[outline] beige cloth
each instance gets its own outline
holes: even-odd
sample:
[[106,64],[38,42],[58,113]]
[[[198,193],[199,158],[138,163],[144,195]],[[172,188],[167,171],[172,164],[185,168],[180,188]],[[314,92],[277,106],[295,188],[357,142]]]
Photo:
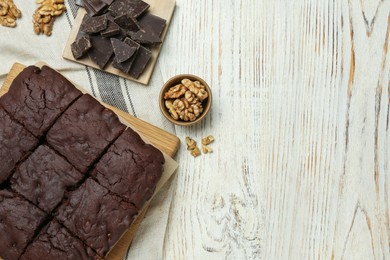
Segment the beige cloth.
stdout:
[[[158,62],[149,85],[146,86],[68,61],[62,58],[62,53],[73,23],[77,10],[74,0],[65,1],[67,12],[55,20],[52,37],[42,35],[38,36],[34,34],[32,24],[32,14],[38,6],[34,1],[13,0],[22,12],[22,18],[17,20],[17,28],[9,28],[0,26],[0,85],[2,85],[7,74],[14,63],[17,62],[27,65],[35,64],[39,61],[43,61],[54,68],[99,99],[170,132],[174,134],[174,128],[160,113],[158,105],[158,94],[163,83],[163,81]],[[165,233],[172,194],[172,185],[168,185],[156,196],[138,232],[128,255],[128,259],[161,259]]]

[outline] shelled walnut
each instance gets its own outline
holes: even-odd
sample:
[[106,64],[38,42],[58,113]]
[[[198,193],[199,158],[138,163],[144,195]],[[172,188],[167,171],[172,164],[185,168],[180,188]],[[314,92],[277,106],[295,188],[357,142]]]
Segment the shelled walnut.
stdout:
[[35,11],[33,15],[33,28],[35,33],[39,35],[40,34],[44,34],[47,36],[51,36],[54,22],[56,16],[60,16],[66,9],[64,4],[64,0],[37,0],[36,3],[41,5]]
[[13,1],[14,0],[0,0],[0,23],[2,26],[11,27],[15,27],[16,25],[16,20],[21,17],[21,12],[16,6]]
[[189,121],[191,122],[196,120],[202,113],[204,109],[202,103],[205,99],[209,96],[204,86],[198,81],[192,81],[188,79],[183,79],[180,84],[178,84],[172,87],[166,92],[164,94],[164,99],[166,99],[165,105],[169,111],[173,119],[178,120],[179,118],[184,121],[188,122]]

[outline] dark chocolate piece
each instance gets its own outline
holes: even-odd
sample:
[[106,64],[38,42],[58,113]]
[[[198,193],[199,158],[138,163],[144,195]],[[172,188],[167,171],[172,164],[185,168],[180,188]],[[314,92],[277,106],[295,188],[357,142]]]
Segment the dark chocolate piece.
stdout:
[[166,25],[166,20],[148,12],[139,17],[138,21],[142,28],[144,28],[148,26],[150,26],[156,34],[160,37]]
[[108,20],[107,28],[104,30],[100,32],[101,36],[106,37],[110,37],[119,34],[121,32],[120,28],[115,22]]
[[137,20],[129,15],[128,14],[124,14],[124,15],[119,16],[114,19],[114,22],[120,26],[123,30],[132,32],[136,32],[140,30],[140,26]]
[[87,18],[85,21],[83,21],[80,27],[80,29],[81,31],[89,34],[96,33],[97,33],[106,29],[107,27],[107,16],[105,15],[101,15],[99,16],[95,16]]
[[85,243],[97,252],[99,256],[104,257],[110,251],[113,246],[130,226],[138,212],[136,208],[131,203],[127,202],[119,197],[112,194],[105,188],[101,186],[92,179],[87,179],[85,183],[78,189],[70,193],[68,198],[60,207],[55,215],[58,220],[62,223],[72,232],[76,235]]
[[41,70],[33,65],[23,70],[13,81],[8,92],[0,99],[0,103],[7,112],[27,129],[36,136],[41,137],[52,125],[55,121],[66,109],[70,104],[82,94],[79,90],[63,76],[47,66],[43,66]]
[[65,228],[60,225],[57,221],[54,220],[45,226],[33,243],[29,245],[25,252],[20,259],[23,260],[52,260],[56,259],[61,260],[79,260],[100,259],[93,250],[77,238],[71,235]]
[[18,259],[23,252],[27,245],[32,239],[37,229],[45,219],[45,213],[27,201],[15,194],[6,190],[0,190],[0,257],[9,260]]
[[138,50],[140,47],[140,45],[134,41],[129,38],[125,38],[124,41],[124,42],[132,47],[136,48],[136,51],[130,59],[124,62],[120,63],[119,63],[114,59],[112,66],[114,67],[122,71],[123,72],[128,74],[136,58]]
[[72,43],[71,47],[72,53],[75,59],[79,59],[83,57],[92,46],[90,40],[89,36],[82,36],[74,42]]
[[65,193],[69,188],[73,188],[78,182],[82,180],[83,175],[79,172],[63,158],[55,153],[53,150],[46,146],[39,146],[31,156],[18,167],[11,179],[11,188],[26,198],[38,207],[47,213],[49,213],[60,203],[63,198]]
[[145,12],[150,6],[150,5],[140,0],[117,0],[112,3],[108,9],[111,14],[116,17],[124,14],[128,14],[131,16],[136,18]]
[[139,49],[138,49],[136,57],[132,65],[130,70],[129,75],[135,78],[139,78],[139,77],[145,69],[150,60],[152,56],[152,52],[144,47],[142,46],[141,45]]
[[150,26],[146,26],[137,32],[132,35],[131,38],[135,41],[141,44],[142,44],[150,45],[160,43],[162,42],[160,37],[156,34]]
[[57,121],[47,134],[47,141],[54,149],[67,158],[70,163],[84,174],[92,164],[104,151],[106,147],[124,131],[125,127],[119,120],[116,114],[102,105],[90,95],[85,94],[72,105]]
[[129,59],[133,56],[137,49],[137,48],[131,46],[117,39],[111,39],[111,42],[114,50],[115,56],[115,60],[119,63],[121,63]]
[[84,7],[89,15],[92,16],[100,15],[101,14],[106,10],[107,6],[107,4],[101,0],[84,0]]
[[151,145],[145,143],[138,134],[128,127],[127,130],[117,139],[98,163],[93,171],[92,175],[100,184],[119,196],[124,198],[133,203],[139,210],[143,207],[145,202],[149,200],[153,194],[157,184],[162,175],[164,159],[163,154],[157,149]]
[[102,69],[107,65],[111,58],[114,52],[111,43],[110,39],[103,37],[99,35],[95,36],[96,35],[91,35],[90,39],[91,39],[92,48],[88,51],[88,55],[91,59],[94,62]]
[[0,165],[0,184],[7,180],[15,166],[20,161],[31,151],[37,146],[38,140],[30,133],[26,130],[19,124],[11,119],[4,109],[0,107],[0,156],[1,160]]

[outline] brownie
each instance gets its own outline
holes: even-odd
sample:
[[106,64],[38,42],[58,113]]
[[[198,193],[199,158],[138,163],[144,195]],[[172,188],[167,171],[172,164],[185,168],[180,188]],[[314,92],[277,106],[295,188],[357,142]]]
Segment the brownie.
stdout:
[[18,259],[35,234],[37,229],[45,219],[45,213],[27,201],[15,194],[6,190],[0,190],[0,256],[6,260]]
[[34,66],[29,66],[22,71],[13,81],[8,92],[0,99],[0,103],[9,114],[33,134],[38,137],[43,135],[60,115],[73,101],[83,94],[77,89],[66,79],[61,75],[49,67],[45,66],[40,69]]
[[77,238],[73,236],[63,227],[56,221],[53,220],[43,229],[33,243],[29,245],[25,252],[20,259],[23,260],[51,260],[55,259],[64,260],[76,260],[95,259],[99,259],[92,249],[87,246]]
[[162,153],[157,149],[151,145],[145,143],[136,132],[128,128],[114,143],[98,163],[91,175],[102,185],[112,192],[130,201],[140,210],[145,202],[150,199],[161,176],[163,171],[164,158]]
[[0,107],[0,156],[1,160],[0,167],[0,185],[11,175],[12,171],[18,162],[25,157],[27,153],[33,149],[38,144],[38,140],[30,133],[26,130],[19,124],[13,120],[5,110]]
[[137,210],[131,203],[127,202],[121,198],[112,194],[105,188],[101,186],[92,179],[87,179],[85,183],[78,189],[70,193],[68,198],[59,208],[55,216],[66,227],[73,233],[77,235],[81,240],[97,252],[99,256],[104,257],[121,237],[130,226],[137,215]]
[[123,132],[125,127],[119,120],[116,114],[102,105],[90,95],[85,94],[74,103],[57,121],[47,134],[47,141],[54,149],[67,158],[70,163],[83,173],[85,173],[98,157],[103,153],[107,146]]
[[72,188],[83,179],[83,175],[79,172],[63,158],[48,147],[43,145],[37,148],[37,150],[25,161],[18,167],[11,179],[11,188],[26,198],[41,209],[48,213],[49,213],[60,203],[64,196],[64,193],[70,188]]

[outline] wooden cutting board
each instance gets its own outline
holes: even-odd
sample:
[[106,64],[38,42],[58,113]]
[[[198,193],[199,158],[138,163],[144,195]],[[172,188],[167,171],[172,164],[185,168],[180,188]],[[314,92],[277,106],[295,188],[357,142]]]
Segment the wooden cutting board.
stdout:
[[[159,55],[163,43],[151,47],[152,55],[151,59],[144,71],[138,79],[134,78],[123,72],[113,67],[111,63],[106,66],[103,71],[131,80],[147,85],[149,82],[151,77]],[[80,8],[78,12],[74,22],[67,42],[64,49],[63,54],[63,58],[85,65],[101,70],[89,57],[85,57],[81,59],[76,60],[73,56],[71,49],[71,45],[75,40],[81,24],[83,18],[86,13],[85,8]],[[144,0],[151,6],[148,10],[151,14],[159,16],[167,21],[166,26],[161,36],[162,41],[164,42],[170,23],[172,19],[175,8],[176,2],[175,0]]]
[[[180,144],[179,138],[174,135],[135,117],[130,115],[125,112],[107,104],[102,104],[111,109],[120,116],[144,137],[151,143],[170,157],[174,157],[176,154]],[[125,257],[132,240],[148,209],[149,203],[146,204],[135,221],[110,252],[106,259],[111,260],[121,260]],[[7,92],[13,80],[26,66],[18,63],[15,63],[8,74],[0,90],[0,97]],[[44,63],[42,62],[35,64],[40,68]]]

